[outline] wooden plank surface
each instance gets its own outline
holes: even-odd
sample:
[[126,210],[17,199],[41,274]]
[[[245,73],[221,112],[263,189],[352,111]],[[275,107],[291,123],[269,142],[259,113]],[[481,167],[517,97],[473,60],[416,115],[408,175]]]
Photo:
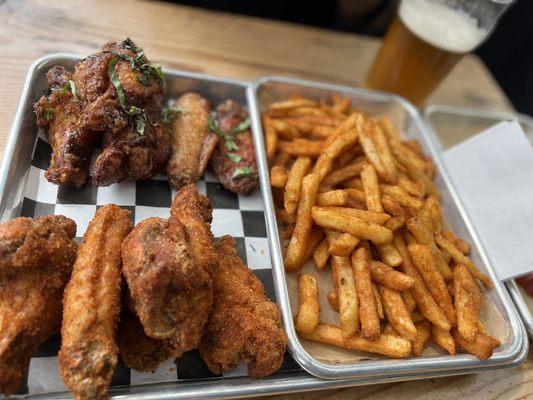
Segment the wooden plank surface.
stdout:
[[[50,52],[71,52],[86,54],[96,51],[103,43],[129,36],[142,46],[153,61],[171,67],[248,80],[267,75],[285,75],[357,86],[362,84],[380,41],[350,34],[344,34],[290,24],[219,13],[158,2],[105,0],[81,1],[38,0],[0,0],[0,49],[3,59],[0,65],[0,154],[4,151],[7,134],[11,125],[28,67],[37,58]],[[521,399],[533,396],[533,358],[530,354],[528,361],[518,368],[469,376],[360,387],[345,389],[275,396],[276,399],[425,399]],[[512,108],[502,91],[477,57],[467,56],[458,65],[428,102],[496,110],[508,110]]]

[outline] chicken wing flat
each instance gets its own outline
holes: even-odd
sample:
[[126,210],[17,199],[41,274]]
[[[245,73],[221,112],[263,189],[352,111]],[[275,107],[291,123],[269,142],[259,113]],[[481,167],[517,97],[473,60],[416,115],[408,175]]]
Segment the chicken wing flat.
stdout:
[[34,219],[26,218],[18,218],[0,225],[0,393],[9,395],[15,392],[28,369],[31,355],[36,348],[52,334],[58,331],[61,321],[63,291],[69,278],[76,255],[77,246],[74,240],[76,229],[74,221],[62,216],[48,216]]
[[90,223],[78,252],[72,275],[65,291],[61,349],[59,353],[59,365],[62,379],[76,399],[86,399],[105,398],[117,360],[118,349],[115,340],[115,334],[120,310],[121,264],[121,243],[132,228],[131,213],[115,205],[106,205],[98,210]]
[[170,347],[167,341],[154,339],[146,335],[140,322],[137,316],[124,307],[121,314],[119,328],[117,334],[117,342],[120,354],[126,366],[137,371],[148,372],[152,372],[156,370],[160,364],[170,356]]
[[46,74],[52,92],[48,97],[44,96],[35,104],[35,110],[39,126],[47,128],[48,135],[52,150],[50,165],[45,174],[46,179],[55,184],[69,184],[79,187],[84,184],[87,178],[90,159],[96,137],[95,133],[83,127],[81,123],[83,116],[83,110],[82,105],[71,86],[73,81],[72,73],[67,72],[63,67],[55,66]]
[[[171,187],[177,190],[188,184],[196,182],[203,174],[206,165],[216,142],[206,141],[209,133],[208,124],[210,109],[210,102],[198,94],[194,93],[185,93],[173,105],[183,111],[180,115],[172,121],[171,140],[172,153],[166,169]],[[210,146],[211,150],[204,149],[204,146]]]
[[213,237],[210,231],[211,207],[209,200],[198,192],[194,185],[188,185],[177,193],[173,202],[170,219],[150,218],[143,221],[134,228],[123,243],[122,254],[124,273],[130,293],[132,309],[138,315],[146,334],[152,338],[169,340],[172,356],[179,357],[184,352],[197,347],[199,342],[212,305],[213,295],[211,276],[213,266],[216,262]]
[[252,193],[259,185],[258,174],[253,141],[249,125],[249,120],[247,111],[235,101],[228,99],[219,105],[216,110],[217,116],[217,130],[220,137],[218,144],[211,157],[210,165],[212,169],[218,177],[225,188],[237,194],[248,195]]
[[276,371],[282,363],[287,341],[282,325],[278,306],[269,300],[265,294],[263,285],[253,273],[239,258],[235,246],[235,240],[229,236],[223,236],[218,243],[217,248],[219,265],[213,272],[214,303],[200,347],[200,354],[210,370],[216,374],[235,368],[240,361],[247,362],[249,375],[254,378],[264,377]]

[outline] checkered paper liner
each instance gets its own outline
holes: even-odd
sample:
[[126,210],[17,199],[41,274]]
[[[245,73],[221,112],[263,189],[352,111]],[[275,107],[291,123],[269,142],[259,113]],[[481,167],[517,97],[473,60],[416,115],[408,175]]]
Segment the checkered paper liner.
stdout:
[[[125,181],[106,187],[97,188],[88,183],[79,189],[69,186],[59,186],[49,183],[43,176],[50,163],[51,148],[40,131],[35,144],[30,168],[25,188],[21,216],[34,217],[52,214],[68,216],[77,223],[77,239],[79,243],[89,223],[98,208],[109,203],[113,203],[131,211],[135,225],[148,217],[169,217],[171,200],[175,194],[168,185],[166,176],[159,174],[147,181]],[[250,196],[236,195],[224,189],[215,175],[208,170],[203,179],[197,183],[200,192],[208,196],[213,206],[212,232],[216,238],[229,234],[235,238],[239,255],[261,281],[269,298],[276,301],[265,222],[263,201],[259,189]],[[179,360],[168,359],[153,373],[137,372],[126,367],[120,359],[112,379],[111,387],[140,385],[161,382],[187,383],[204,380],[217,380],[247,376],[246,364],[241,364],[235,369],[218,376],[211,373],[203,362],[196,349],[185,354]],[[61,344],[60,333],[51,337],[36,350],[32,357],[28,373],[17,393],[22,396],[67,391],[59,374],[57,354]],[[278,374],[302,370],[287,352]]]

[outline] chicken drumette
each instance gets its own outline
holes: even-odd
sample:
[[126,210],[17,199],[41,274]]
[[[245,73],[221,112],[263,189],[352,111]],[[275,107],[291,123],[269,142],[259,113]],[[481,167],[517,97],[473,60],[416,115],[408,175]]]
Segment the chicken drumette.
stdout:
[[53,333],[58,330],[61,320],[63,291],[69,278],[76,255],[77,246],[74,240],[76,229],[74,221],[62,216],[47,216],[33,220],[29,218],[17,218],[0,226],[0,392],[8,395],[16,391],[22,378],[28,369],[32,352]]
[[209,225],[211,221],[211,205],[207,197],[200,194],[194,185],[188,185],[178,192],[173,202],[170,219],[150,218],[137,225],[124,241],[122,249],[123,270],[129,289],[131,307],[138,316],[146,334],[152,338],[169,340],[172,355],[179,357],[184,352],[194,348],[199,344],[213,301],[213,293],[211,276],[216,260],[213,238]]
[[223,236],[217,244],[217,253],[218,265],[213,272],[214,304],[200,346],[200,354],[211,371],[216,374],[235,368],[240,361],[247,362],[249,375],[254,378],[260,378],[275,372],[282,363],[287,341],[282,325],[278,306],[269,300],[265,294],[263,285],[248,267],[242,262],[237,253],[235,241],[231,236]]

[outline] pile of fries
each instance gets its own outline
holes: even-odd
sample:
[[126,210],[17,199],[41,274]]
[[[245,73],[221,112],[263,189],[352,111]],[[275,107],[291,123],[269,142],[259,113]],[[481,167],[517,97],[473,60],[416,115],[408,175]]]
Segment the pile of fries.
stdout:
[[469,245],[453,233],[442,228],[439,194],[433,182],[435,169],[431,161],[425,157],[418,142],[411,140],[402,141],[388,118],[373,118],[351,107],[350,100],[334,97],[332,103],[318,102],[308,98],[294,97],[285,101],[273,103],[262,116],[268,158],[271,167],[270,178],[277,209],[277,218],[284,223],[284,235],[288,243],[285,249],[284,264],[287,272],[296,272],[309,260],[313,260],[317,269],[330,268],[335,290],[327,294],[328,303],[338,314],[338,325],[319,322],[319,283],[313,274],[300,274],[299,279],[299,311],[295,318],[296,328],[302,338],[339,347],[376,353],[395,358],[421,355],[430,339],[452,356],[460,350],[487,360],[500,342],[489,336],[480,318],[484,288],[493,287],[490,279],[478,270],[468,256]]

